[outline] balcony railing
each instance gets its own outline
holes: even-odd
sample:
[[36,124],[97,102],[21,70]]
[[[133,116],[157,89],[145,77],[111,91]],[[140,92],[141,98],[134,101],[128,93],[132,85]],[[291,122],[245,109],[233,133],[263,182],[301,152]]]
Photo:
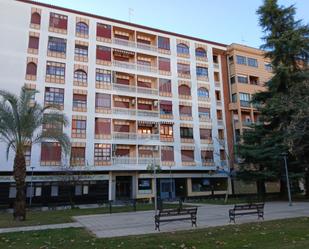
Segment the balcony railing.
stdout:
[[137,64],[128,62],[113,60],[113,64],[114,66],[123,68],[128,69],[136,69],[136,65]]
[[223,125],[223,120],[217,120],[218,127],[219,126],[223,126],[224,124]]
[[240,100],[240,106],[243,107],[250,107],[250,102],[248,101]]
[[136,140],[137,135],[135,134],[137,133],[121,132],[113,132],[113,139],[118,140]]
[[160,164],[160,158],[148,157],[150,158],[146,157],[148,158],[138,158],[138,164],[147,164],[145,165],[152,164],[156,165]]
[[221,87],[220,81],[215,81],[215,87]]
[[121,157],[113,157],[112,160],[113,165],[120,165],[135,164],[137,163],[137,158],[135,157],[128,157],[125,156]]
[[157,68],[157,67],[150,66],[137,63],[137,70],[142,71],[156,73],[158,71]]
[[217,100],[217,106],[221,107],[222,105],[222,101],[221,100]]
[[158,95],[158,91],[159,93],[158,89],[150,88],[141,87],[137,87],[137,91],[138,93],[151,94]]
[[128,115],[136,115],[136,109],[122,108],[113,108],[113,114]]
[[157,51],[157,47],[152,45],[130,41],[118,38],[113,38],[112,41],[115,44],[123,46],[132,47],[144,50],[153,51]]
[[242,125],[245,126],[250,126],[254,123],[251,121],[247,121],[249,120],[245,121],[242,121]]
[[139,110],[137,110],[137,114],[138,116],[149,117],[159,117],[159,112],[157,111]]
[[219,64],[217,63],[215,63],[213,64],[215,69],[218,69],[219,68]]
[[112,83],[113,89],[114,90],[116,90],[128,92],[136,92],[136,87],[134,86],[127,85],[114,83],[113,85]]
[[204,159],[203,157],[202,162],[202,164],[213,164],[214,162],[214,160],[212,159]]
[[137,136],[139,140],[149,140],[153,141],[154,140],[158,140],[156,141],[160,140],[160,134],[138,134],[138,136]]

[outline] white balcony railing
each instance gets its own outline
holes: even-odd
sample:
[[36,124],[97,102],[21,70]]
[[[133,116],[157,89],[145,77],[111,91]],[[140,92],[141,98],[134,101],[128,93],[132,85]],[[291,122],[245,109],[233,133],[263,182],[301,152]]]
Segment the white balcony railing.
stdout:
[[135,134],[137,133],[121,132],[113,132],[112,135],[113,139],[116,140],[136,140],[137,135]]
[[136,65],[137,64],[128,62],[113,60],[113,64],[114,66],[123,68],[128,69],[136,69]]
[[217,106],[220,107],[222,106],[222,101],[220,100],[215,101],[217,102]]
[[150,88],[141,87],[137,87],[137,91],[138,93],[149,94],[158,95],[158,91],[159,93],[158,89]]
[[154,140],[159,141],[160,139],[160,134],[138,134],[138,136],[137,136],[139,140],[149,140],[153,141]]
[[137,70],[142,71],[148,72],[155,73],[158,71],[157,68],[157,67],[150,66],[137,63]]
[[128,85],[113,83],[112,86],[113,86],[113,90],[116,90],[128,92],[136,92],[136,88],[137,87]]
[[137,114],[138,116],[149,117],[159,117],[159,112],[157,111],[139,110],[137,110]]
[[135,157],[128,157],[122,156],[124,157],[113,157],[112,160],[113,165],[119,165],[136,164],[137,162],[137,158]]
[[160,158],[148,157],[150,158],[138,158],[138,164],[147,164],[145,165],[153,164],[157,165],[160,164]]
[[224,125],[223,120],[217,120],[218,127],[219,126],[223,126]]
[[136,109],[122,108],[113,108],[113,114],[128,115],[136,115]]
[[152,45],[141,43],[136,42],[132,41],[124,40],[126,39],[113,38],[112,41],[115,44],[123,46],[131,47],[135,47],[139,49],[151,51],[157,51],[157,47]]
[[220,81],[215,81],[215,87],[216,87],[220,88],[221,86]]

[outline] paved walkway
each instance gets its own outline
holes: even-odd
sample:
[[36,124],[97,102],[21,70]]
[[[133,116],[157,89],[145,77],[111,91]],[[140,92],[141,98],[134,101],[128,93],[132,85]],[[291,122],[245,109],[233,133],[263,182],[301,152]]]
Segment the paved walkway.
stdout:
[[[73,218],[78,222],[95,235],[100,238],[134,235],[157,233],[154,229],[154,211],[145,211],[143,212],[138,212],[97,215],[78,216]],[[265,220],[270,220],[305,216],[309,216],[309,202],[305,203],[295,203],[290,207],[286,202],[274,202],[265,204],[265,214],[264,216]],[[227,225],[229,224],[228,211],[232,206],[230,205],[205,205],[199,206],[197,223],[199,228]],[[190,221],[176,221],[178,222],[162,223],[160,226],[161,232],[168,232],[192,229]],[[256,216],[244,216],[235,219],[237,224],[249,222],[256,222],[257,220]]]
[[50,229],[55,229],[70,228],[74,228],[83,227],[83,225],[77,222],[73,222],[71,223],[53,224],[49,225],[45,225],[29,226],[20,227],[6,228],[0,228],[0,234],[3,233],[17,232],[34,231]]

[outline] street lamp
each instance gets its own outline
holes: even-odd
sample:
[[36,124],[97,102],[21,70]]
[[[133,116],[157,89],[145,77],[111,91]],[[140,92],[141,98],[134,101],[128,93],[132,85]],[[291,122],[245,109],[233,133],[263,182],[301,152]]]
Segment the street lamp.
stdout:
[[285,169],[286,177],[286,181],[288,193],[289,202],[289,206],[292,206],[291,192],[290,188],[289,177],[288,172],[287,159],[287,155],[289,155],[285,152],[280,154],[282,155],[284,159]]
[[152,164],[148,165],[147,169],[153,171],[154,179],[154,193],[155,209],[155,216],[157,213],[157,175],[156,177],[157,170],[160,170],[160,166],[159,165],[155,165],[153,162]]
[[30,194],[29,205],[31,208],[32,203],[33,189],[33,171],[35,167],[33,166],[29,167],[31,168],[31,173],[30,188]]

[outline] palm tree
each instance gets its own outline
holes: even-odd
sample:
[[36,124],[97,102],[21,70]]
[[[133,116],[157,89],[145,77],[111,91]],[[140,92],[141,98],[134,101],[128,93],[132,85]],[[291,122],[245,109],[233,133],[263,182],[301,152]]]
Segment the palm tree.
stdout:
[[[0,141],[5,143],[7,146],[6,155],[8,160],[9,154],[12,150],[15,154],[13,171],[13,175],[16,183],[16,197],[14,205],[14,218],[21,221],[26,219],[26,195],[25,188],[26,170],[25,151],[29,146],[46,141],[58,142],[63,149],[64,154],[68,154],[70,150],[70,141],[68,136],[62,132],[62,128],[68,124],[66,117],[62,114],[56,106],[49,106],[43,107],[39,104],[33,101],[35,95],[37,91],[27,89],[23,87],[19,96],[16,95],[4,90],[0,90]],[[48,124],[49,129],[42,129],[44,124]]]

